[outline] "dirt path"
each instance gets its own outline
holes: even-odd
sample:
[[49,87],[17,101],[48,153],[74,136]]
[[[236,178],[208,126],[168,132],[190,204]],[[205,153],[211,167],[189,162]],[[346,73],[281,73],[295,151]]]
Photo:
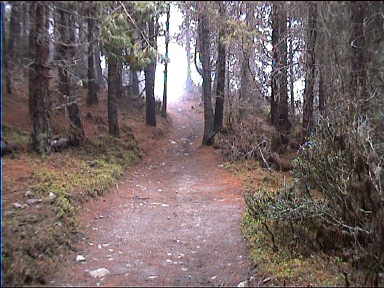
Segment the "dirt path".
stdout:
[[[83,239],[78,245],[78,251],[66,258],[58,272],[48,283],[52,285],[119,286],[234,286],[249,277],[250,265],[245,241],[240,232],[240,221],[243,208],[240,182],[221,167],[219,157],[213,148],[201,147],[202,114],[191,108],[191,103],[186,102],[181,106],[170,107],[169,113],[173,123],[169,137],[156,147],[145,158],[141,164],[132,168],[117,187],[105,197],[91,201],[83,208],[81,223],[86,226]],[[89,272],[105,267],[110,273],[102,277],[92,277]],[[85,261],[76,262],[76,255],[85,256]]]

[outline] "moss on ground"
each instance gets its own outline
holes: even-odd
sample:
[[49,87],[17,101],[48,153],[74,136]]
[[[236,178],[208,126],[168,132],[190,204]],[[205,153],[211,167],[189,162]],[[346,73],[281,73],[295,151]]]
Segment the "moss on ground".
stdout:
[[133,164],[141,158],[141,152],[133,136],[129,136],[128,140],[117,139],[109,136],[103,136],[91,141],[89,139],[84,145],[78,148],[71,148],[61,153],[55,153],[43,158],[31,154],[28,163],[34,167],[31,177],[29,189],[34,197],[42,200],[42,202],[22,209],[14,209],[4,217],[3,256],[5,283],[11,286],[45,284],[45,276],[55,269],[55,263],[60,260],[65,251],[72,248],[71,243],[78,238],[78,227],[76,217],[79,204],[92,197],[103,195],[123,174],[125,168]]
[[20,145],[24,145],[28,144],[29,140],[29,133],[20,129],[19,128],[7,125],[2,125],[2,130],[4,139],[10,143]]

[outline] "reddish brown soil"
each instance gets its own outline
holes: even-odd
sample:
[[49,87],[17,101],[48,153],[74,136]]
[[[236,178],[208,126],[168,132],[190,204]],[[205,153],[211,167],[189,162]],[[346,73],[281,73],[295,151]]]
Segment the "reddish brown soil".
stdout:
[[[242,188],[239,180],[220,167],[220,157],[213,148],[200,146],[203,128],[202,113],[190,108],[195,103],[185,102],[181,105],[169,107],[169,113],[172,124],[169,133],[162,139],[150,142],[152,146],[147,152],[142,163],[129,169],[118,185],[104,197],[88,202],[82,209],[79,222],[83,227],[83,239],[77,245],[77,251],[67,256],[60,266],[56,275],[52,275],[48,285],[95,286],[233,286],[248,278],[251,265],[247,258],[248,252],[245,241],[240,233],[240,222],[243,209]],[[102,278],[93,278],[88,272],[99,268],[107,268],[111,273]],[[86,258],[86,262],[76,262],[75,257],[80,254]]]

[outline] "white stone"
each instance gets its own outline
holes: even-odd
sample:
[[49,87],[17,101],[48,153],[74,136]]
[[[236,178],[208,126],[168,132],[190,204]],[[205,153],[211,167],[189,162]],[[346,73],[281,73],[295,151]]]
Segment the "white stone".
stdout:
[[26,197],[30,198],[34,196],[32,192],[29,190],[25,192],[25,197]]
[[160,277],[156,275],[151,275],[153,276],[149,276],[148,279],[154,279]]
[[86,261],[85,257],[82,255],[77,255],[76,258],[76,262],[81,262]]
[[29,205],[33,205],[34,204],[41,203],[42,201],[42,199],[38,199],[34,198],[33,199],[29,199],[25,202]]
[[248,281],[246,280],[241,282],[236,286],[239,287],[246,287],[248,283]]
[[94,278],[101,278],[111,273],[110,272],[108,269],[104,268],[98,268],[100,269],[93,270],[88,273]]
[[15,202],[14,204],[13,202],[13,207],[18,209],[22,209],[26,207],[26,205],[25,204],[21,204],[17,202]]
[[50,192],[48,198],[50,200],[54,200],[56,197],[56,195],[52,192]]

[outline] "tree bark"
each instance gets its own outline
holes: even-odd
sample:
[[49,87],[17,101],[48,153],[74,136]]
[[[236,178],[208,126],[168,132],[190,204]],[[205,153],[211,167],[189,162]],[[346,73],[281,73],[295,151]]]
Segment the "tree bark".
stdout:
[[272,93],[271,98],[271,116],[272,124],[281,132],[288,132],[290,128],[288,116],[288,100],[287,77],[287,22],[287,13],[285,5],[285,2],[277,1],[272,3],[272,41],[273,51],[271,89]]
[[278,89],[278,85],[277,87],[278,81],[277,77],[278,69],[277,67],[278,55],[279,27],[278,24],[279,23],[277,2],[273,2],[272,5],[272,13],[271,11],[272,17],[272,60],[271,83],[271,92],[270,105],[271,121],[272,125],[277,125],[277,109]]
[[[216,98],[215,108],[214,123],[214,132],[218,131],[219,129],[223,127],[223,119],[224,103],[225,77],[226,73],[225,69],[226,65],[226,48],[224,42],[225,33],[223,23],[220,28],[218,42],[218,49],[217,70],[218,74],[216,75],[217,79]],[[220,1],[220,7],[219,9],[220,17],[222,20],[225,16],[225,10],[224,3]]]
[[[156,58],[152,58],[150,63],[146,66],[144,70],[145,76],[145,83],[146,105],[146,124],[150,126],[156,126],[156,112],[155,101],[154,90],[155,80],[156,62]],[[155,20],[153,16],[148,22],[149,40],[151,46],[155,48],[156,47],[155,24]]]
[[325,116],[326,112],[326,89],[324,81],[324,72],[322,67],[320,65],[319,70],[319,111],[322,116]]
[[170,4],[168,4],[167,9],[166,29],[165,40],[165,46],[166,50],[165,54],[164,73],[164,80],[163,95],[163,99],[161,115],[165,118],[167,114],[167,87],[168,67],[168,59],[169,39],[169,29],[170,9]]
[[96,82],[96,75],[94,59],[95,59],[94,39],[95,27],[95,19],[94,21],[95,13],[94,14],[95,7],[89,7],[88,14],[88,20],[87,18],[88,26],[88,92],[86,102],[88,106],[98,104],[98,100]]
[[32,126],[31,141],[32,149],[38,153],[45,154],[50,152],[50,142],[51,136],[50,113],[51,105],[50,101],[49,84],[50,74],[48,30],[49,26],[49,16],[48,18],[49,9],[48,4],[41,2],[31,2],[31,17],[34,21],[32,25],[32,29],[29,40],[30,42],[30,55],[33,62],[29,71],[29,111],[31,118]]
[[122,94],[123,90],[122,84],[123,85],[122,79],[123,71],[123,65],[121,61],[122,60],[118,60],[117,65],[117,98],[120,99],[122,98],[123,92]]
[[75,146],[79,145],[84,137],[84,132],[80,115],[80,110],[77,103],[77,98],[72,87],[73,83],[71,75],[71,66],[75,53],[74,48],[70,48],[69,45],[73,44],[75,40],[74,33],[74,22],[71,16],[67,11],[70,7],[67,5],[58,3],[58,12],[57,25],[58,33],[60,36],[59,43],[56,50],[57,52],[57,59],[60,63],[58,69],[59,83],[58,88],[64,99],[70,123],[70,130],[71,136],[70,143]]
[[287,12],[285,2],[279,2],[279,40],[280,44],[278,46],[278,75],[279,87],[278,116],[278,131],[287,133],[290,129],[290,125],[286,125],[289,123],[288,110],[288,90],[287,83],[288,85],[287,76],[287,19]]
[[[242,42],[242,51],[241,68],[240,91],[239,98],[243,100],[249,100],[249,84],[250,80],[249,61],[251,54],[253,41],[252,37],[243,37]],[[254,4],[251,2],[246,2],[246,19],[245,19],[247,26],[248,32],[252,32],[253,28],[252,26],[254,22]]]
[[212,80],[211,78],[210,55],[210,50],[209,27],[209,22],[207,13],[205,5],[207,5],[207,3],[200,2],[199,5],[202,5],[202,10],[199,14],[198,27],[199,31],[200,61],[202,64],[202,70],[203,81],[202,85],[203,90],[204,112],[204,133],[202,143],[204,145],[212,145],[213,143],[214,130],[213,127],[213,114],[211,94],[211,84]]
[[111,55],[108,58],[108,114],[109,134],[116,137],[119,137],[118,109],[117,103],[118,91],[118,83],[119,79],[118,74],[118,70],[119,66],[118,61],[115,56]]
[[132,68],[134,67],[130,67],[130,85],[131,95],[138,96],[139,96],[140,92],[139,83],[137,72],[137,71]]
[[17,53],[20,51],[21,37],[21,31],[22,33],[21,25],[22,21],[21,16],[22,3],[12,2],[10,20],[9,32],[8,39],[7,56],[5,60],[6,68],[6,88],[8,95],[12,95],[13,85],[12,76],[14,71],[15,64],[19,62],[20,53]]
[[[105,81],[103,77],[101,63],[102,50],[101,47],[102,44],[100,40],[97,40],[96,44],[95,42],[95,57],[96,73],[96,77],[97,81],[96,82],[96,88],[98,93],[100,90],[100,88],[104,88],[105,86]],[[99,25],[95,22],[95,32],[97,36],[98,38],[100,29]]]
[[[186,31],[186,45],[187,63],[187,71],[186,88],[187,92],[191,92],[192,87],[191,68],[191,50],[190,46],[191,42],[191,37],[189,27],[188,27]],[[185,20],[188,26],[190,25],[190,17],[188,13],[187,12],[186,19],[187,20]]]
[[367,84],[366,49],[366,41],[364,31],[364,20],[366,16],[366,8],[367,4],[362,1],[354,1],[350,2],[352,29],[351,41],[350,42],[352,50],[351,64],[352,64],[351,94],[353,98],[351,103],[357,104],[357,113],[367,114],[368,110],[368,101]]
[[308,2],[308,15],[307,36],[306,49],[307,53],[306,58],[306,73],[304,94],[303,111],[303,123],[304,137],[309,136],[311,131],[313,127],[313,104],[314,94],[315,72],[315,65],[316,61],[315,54],[315,50],[317,31],[317,5],[314,1]]
[[291,18],[290,18],[288,23],[290,31],[289,46],[289,72],[290,78],[289,76],[290,92],[290,103],[292,116],[296,115],[295,114],[294,86],[294,74],[293,67],[294,63],[293,61],[294,57],[293,40],[292,23],[293,19]]

